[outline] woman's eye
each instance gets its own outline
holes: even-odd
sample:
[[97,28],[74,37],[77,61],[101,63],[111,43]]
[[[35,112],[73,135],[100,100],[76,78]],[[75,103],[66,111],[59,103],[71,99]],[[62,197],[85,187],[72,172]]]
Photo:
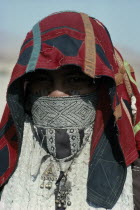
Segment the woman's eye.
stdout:
[[84,81],[85,79],[81,77],[72,77],[68,78],[68,81],[71,82],[75,83]]

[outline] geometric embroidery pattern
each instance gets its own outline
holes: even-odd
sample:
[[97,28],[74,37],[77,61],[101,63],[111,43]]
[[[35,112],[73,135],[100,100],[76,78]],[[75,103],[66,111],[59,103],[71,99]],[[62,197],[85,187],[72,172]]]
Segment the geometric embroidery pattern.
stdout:
[[95,110],[97,102],[97,98],[96,93],[93,93],[89,95],[74,96],[62,97],[49,97],[45,96],[41,97],[34,97],[33,101],[34,99],[33,105],[31,110],[32,114],[33,121],[36,126],[40,126],[46,128],[66,128],[84,128],[90,125],[94,122],[95,116]]

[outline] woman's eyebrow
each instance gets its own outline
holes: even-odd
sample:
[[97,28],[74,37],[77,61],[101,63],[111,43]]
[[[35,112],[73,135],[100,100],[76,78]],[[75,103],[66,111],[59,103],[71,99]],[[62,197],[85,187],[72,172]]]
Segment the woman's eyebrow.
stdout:
[[64,76],[84,76],[86,75],[81,73],[83,72],[75,71],[74,70],[70,72],[66,72],[65,71]]
[[38,80],[42,78],[44,78],[44,79],[48,77],[50,77],[49,73],[45,72],[45,73],[38,74],[40,73],[38,73],[31,78],[31,80]]

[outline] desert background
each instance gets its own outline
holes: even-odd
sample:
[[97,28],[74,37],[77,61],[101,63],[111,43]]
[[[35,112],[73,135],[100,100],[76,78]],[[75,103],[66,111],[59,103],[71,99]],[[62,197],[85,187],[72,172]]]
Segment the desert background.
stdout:
[[56,1],[58,0],[26,0],[22,1],[18,0],[0,0],[1,9],[0,18],[0,84],[0,119],[1,119],[4,108],[6,101],[6,93],[7,87],[10,77],[12,70],[17,60],[20,48],[25,37],[27,32],[31,30],[34,24],[46,16],[54,12],[69,10],[83,12],[88,14],[104,23],[110,33],[114,46],[116,46],[123,56],[134,68],[136,73],[137,83],[140,91],[140,29],[139,25],[140,17],[140,0],[119,0],[115,1],[111,0],[79,0],[71,2],[66,1],[62,0]]

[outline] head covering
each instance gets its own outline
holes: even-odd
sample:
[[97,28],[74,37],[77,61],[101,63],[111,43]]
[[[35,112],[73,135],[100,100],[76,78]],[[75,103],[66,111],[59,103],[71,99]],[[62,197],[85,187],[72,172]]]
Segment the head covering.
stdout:
[[[33,74],[35,70],[40,69],[45,71],[45,69],[54,70],[66,65],[72,65],[79,66],[84,73],[91,77],[99,80],[99,101],[97,107],[96,116],[91,147],[89,167],[89,173],[87,185],[87,200],[90,205],[100,206],[106,208],[112,208],[118,199],[122,191],[126,175],[126,166],[132,163],[138,156],[138,151],[140,148],[140,113],[138,110],[140,107],[140,97],[137,89],[133,70],[130,65],[124,62],[119,52],[114,47],[111,41],[109,33],[104,25],[96,19],[88,16],[87,14],[74,12],[59,12],[51,15],[38,22],[27,35],[21,48],[19,57],[13,71],[7,92],[7,104],[2,119],[0,127],[0,184],[2,185],[7,181],[14,171],[17,165],[22,143],[23,129],[25,119],[24,98],[25,79],[29,72]],[[137,111],[134,116],[131,112],[131,102],[132,96],[135,96],[136,104]]]

